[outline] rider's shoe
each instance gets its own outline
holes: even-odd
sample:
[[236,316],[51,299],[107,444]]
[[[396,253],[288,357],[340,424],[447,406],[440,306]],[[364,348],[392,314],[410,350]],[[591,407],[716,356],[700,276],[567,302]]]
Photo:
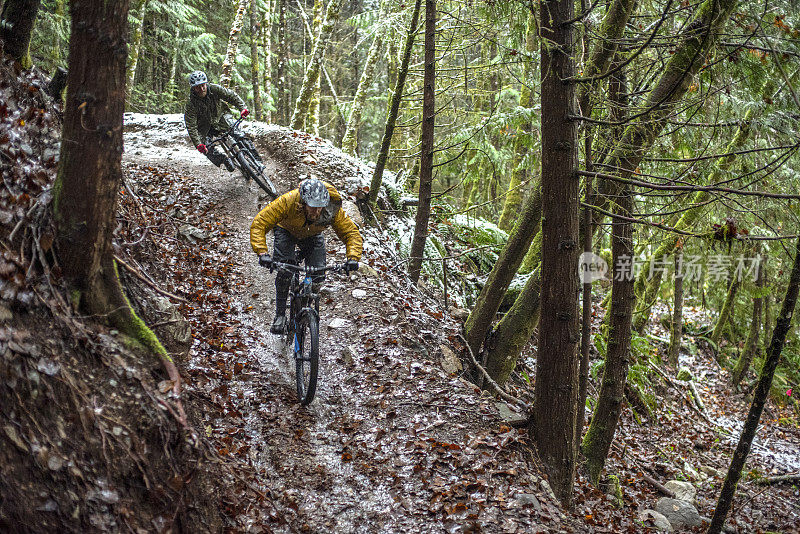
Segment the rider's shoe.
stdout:
[[224,160],[224,162],[225,166],[229,172],[234,172],[235,168],[233,163],[232,161],[229,157]]
[[270,331],[273,334],[280,335],[284,333],[286,323],[286,319],[284,315],[276,315],[271,326]]

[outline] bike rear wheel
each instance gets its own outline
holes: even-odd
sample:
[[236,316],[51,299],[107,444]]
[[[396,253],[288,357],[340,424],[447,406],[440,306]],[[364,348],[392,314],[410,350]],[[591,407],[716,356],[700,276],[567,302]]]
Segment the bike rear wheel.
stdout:
[[315,313],[307,311],[298,318],[294,334],[294,354],[296,366],[296,383],[298,398],[302,405],[307,405],[313,400],[315,393],[318,373],[319,355],[319,327],[318,318]]
[[237,156],[241,168],[246,178],[254,180],[261,189],[269,195],[272,200],[278,198],[278,192],[272,181],[263,173],[263,165],[258,162],[249,150],[241,150]]

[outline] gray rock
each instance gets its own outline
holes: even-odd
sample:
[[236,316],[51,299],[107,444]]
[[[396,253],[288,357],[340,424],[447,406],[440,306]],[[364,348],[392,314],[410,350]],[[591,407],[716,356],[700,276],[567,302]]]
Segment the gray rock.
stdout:
[[355,359],[356,353],[352,346],[345,346],[341,352],[342,357],[344,361],[348,366],[352,366]]
[[166,297],[155,297],[149,302],[155,311],[155,317],[160,317],[161,321],[157,322],[154,330],[158,337],[170,353],[177,354],[180,360],[185,359],[188,355],[192,344],[191,327],[190,323],[182,316],[177,307],[170,302]]
[[53,376],[59,373],[60,369],[60,364],[48,358],[41,357],[37,364],[37,370],[49,376]]
[[455,319],[460,321],[464,321],[468,318],[470,311],[463,308],[453,307],[449,310],[450,315]]
[[667,481],[665,487],[675,494],[675,499],[685,501],[694,504],[697,491],[695,487],[689,482],[674,480]]
[[701,526],[703,522],[696,508],[691,504],[680,500],[663,497],[657,502],[656,511],[663,515],[675,529],[680,529],[684,527],[692,527]]
[[179,227],[179,233],[190,242],[195,243],[207,240],[207,235],[203,231],[196,227],[189,224],[185,224]]
[[356,204],[349,200],[343,198],[342,205],[342,209],[345,213],[348,216],[352,219],[355,224],[361,228],[363,228],[364,224],[363,216],[361,214]]
[[0,305],[0,322],[7,322],[12,320],[13,318],[13,314],[10,309],[5,306],[1,304]]
[[453,351],[447,345],[441,345],[440,348],[442,352],[442,367],[445,372],[449,374],[455,374],[462,371],[463,367],[459,359]]
[[663,532],[673,532],[673,527],[664,515],[656,511],[647,509],[639,512],[639,520],[647,524],[652,519],[652,523],[656,530]]
[[542,512],[542,507],[538,499],[535,494],[517,494],[515,497],[517,503],[522,507],[531,506],[538,512]]

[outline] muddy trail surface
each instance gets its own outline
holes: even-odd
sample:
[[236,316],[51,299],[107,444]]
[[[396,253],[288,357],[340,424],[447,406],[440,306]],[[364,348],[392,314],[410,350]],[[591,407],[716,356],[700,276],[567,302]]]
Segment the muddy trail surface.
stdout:
[[[186,394],[191,403],[192,391],[203,391],[202,423],[205,434],[217,444],[218,452],[250,466],[242,472],[249,488],[238,502],[223,502],[233,530],[330,532],[467,531],[524,532],[575,531],[575,521],[561,512],[526,445],[527,434],[502,422],[495,401],[458,376],[444,372],[440,362],[457,338],[457,325],[434,300],[411,289],[385,236],[361,226],[365,241],[364,268],[348,278],[329,274],[321,297],[321,365],[316,399],[306,408],[296,402],[293,362],[281,339],[268,333],[274,310],[274,276],[259,266],[249,244],[249,223],[266,201],[254,184],[246,184],[241,175],[216,168],[188,145],[180,116],[143,117],[126,116],[124,168],[131,209],[152,220],[150,236],[140,235],[139,242],[159,244],[162,258],[142,259],[140,266],[163,285],[162,289],[187,298],[181,309],[193,324],[193,348],[184,366],[188,382]],[[296,186],[299,176],[312,170],[341,189],[355,164],[323,140],[272,127],[261,131],[250,126],[269,173],[282,193]],[[344,261],[344,247],[331,232],[326,238],[329,264]]]

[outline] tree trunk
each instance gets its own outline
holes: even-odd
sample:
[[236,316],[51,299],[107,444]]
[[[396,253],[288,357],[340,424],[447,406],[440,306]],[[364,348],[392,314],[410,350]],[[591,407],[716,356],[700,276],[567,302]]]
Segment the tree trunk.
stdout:
[[[710,337],[711,341],[718,346],[723,330],[727,324],[728,320],[733,316],[736,298],[741,284],[741,277],[735,272],[731,274],[731,279],[728,285],[728,289],[724,303],[718,315],[717,321]],[[718,360],[722,358],[721,351],[717,351],[717,356]]]
[[288,58],[288,48],[286,38],[286,0],[277,0],[278,4],[277,8],[278,14],[278,48],[277,53],[278,59],[276,67],[276,87],[277,111],[278,119],[282,124],[287,125],[289,121],[289,102],[290,98],[286,81]]
[[[121,160],[123,145],[123,117],[125,97],[128,1],[88,0],[70,3],[71,25],[67,94],[62,136],[61,150],[59,172],[53,187],[53,214],[56,225],[56,247],[65,280],[75,290],[76,304],[87,314],[104,319],[114,328],[135,340],[160,358],[173,382],[173,393],[180,394],[180,375],[167,352],[154,334],[134,312],[122,290],[111,251],[111,240],[115,225],[116,200],[122,177]],[[185,417],[180,402],[177,407],[184,425]]]
[[[537,267],[530,275],[522,291],[512,306],[497,325],[495,329],[489,336],[489,341],[486,345],[486,368],[491,377],[499,384],[505,384],[513,371],[523,347],[529,341],[539,322],[540,299],[541,289],[541,269]],[[531,244],[530,251],[535,257],[535,263],[539,266],[541,258],[542,242],[542,235],[539,231]],[[505,288],[500,296],[505,293]]]
[[[165,91],[168,96],[168,101],[170,105],[173,105],[178,95],[176,94],[177,82],[176,78],[177,74],[178,55],[181,48],[180,46],[175,46],[170,58],[170,64],[169,79]],[[176,43],[180,43],[181,28],[179,25],[175,31],[175,39]]]
[[769,328],[772,322],[772,305],[774,297],[773,297],[769,281],[767,267],[767,258],[765,255],[761,268],[764,278],[763,282],[766,289],[765,296],[763,301],[764,315],[764,327],[763,338],[764,340],[762,350],[766,352],[770,338]]
[[143,33],[144,21],[148,4],[148,0],[138,0],[134,7],[137,15],[131,28],[131,35],[129,48],[127,72],[127,91],[129,95],[134,87],[137,66],[141,48]]
[[[318,76],[310,100],[308,108],[308,114],[305,121],[305,129],[315,135],[319,135],[319,114],[321,87],[321,76]],[[323,0],[314,0],[313,11],[313,28],[312,39],[316,42],[322,22],[321,18],[324,6]]]
[[675,255],[674,294],[673,312],[671,334],[670,342],[668,350],[668,363],[676,369],[679,362],[679,353],[681,345],[683,322],[683,299],[684,295],[683,284],[684,277],[683,266],[683,251],[680,245]]
[[272,78],[272,30],[274,17],[273,14],[276,4],[275,0],[267,0],[267,7],[264,13],[261,24],[260,32],[264,54],[263,77],[263,93],[265,96],[265,100],[263,104],[263,120],[268,123],[272,123],[272,111],[275,106],[272,94],[272,87],[273,83]]
[[226,54],[222,66],[222,72],[220,78],[220,85],[227,88],[231,86],[233,74],[236,64],[239,40],[243,24],[244,16],[249,0],[239,0],[238,5],[230,31]]
[[389,110],[386,121],[380,149],[378,154],[370,187],[369,200],[370,205],[374,208],[378,197],[378,193],[382,182],[383,173],[388,156],[392,138],[403,94],[413,48],[413,44],[418,30],[418,23],[421,6],[421,0],[416,0],[414,5],[406,38],[400,67],[398,72]]
[[[498,227],[504,230],[509,231],[517,217],[522,203],[522,190],[521,185],[527,177],[529,169],[536,166],[526,163],[525,158],[529,151],[527,144],[531,142],[533,131],[530,121],[526,121],[518,130],[514,145],[514,156],[512,160],[512,171],[500,218],[498,222]],[[532,74],[532,61],[524,61],[524,72],[518,106],[530,109],[533,105],[531,86],[533,85]],[[536,24],[533,12],[529,13],[525,38],[525,46],[529,58],[535,50]]]
[[250,13],[250,34],[251,56],[251,72],[253,95],[254,118],[261,121],[263,108],[262,104],[260,84],[260,75],[258,45],[258,37],[259,33],[257,12],[258,10],[258,0],[251,0]]
[[708,532],[710,534],[719,534],[722,529],[747,457],[758,427],[759,421],[766,403],[772,382],[791,323],[800,287],[800,237],[796,244],[794,261],[789,282],[781,311],[772,335],[771,341],[758,383],[755,390],[753,399],[741,436],[733,456]]
[[731,381],[731,385],[737,390],[743,378],[749,369],[755,355],[760,349],[760,341],[761,319],[763,298],[762,293],[764,282],[764,272],[760,265],[756,278],[755,289],[756,295],[753,299],[753,310],[749,333],[743,350],[732,372]]
[[378,32],[373,39],[365,63],[356,92],[354,97],[341,146],[343,151],[354,156],[357,155],[358,137],[358,131],[360,126],[363,109],[367,93],[374,80],[373,79],[374,72],[378,62],[383,45],[383,34]]
[[339,16],[341,0],[330,0],[323,23],[315,40],[310,60],[306,70],[300,91],[296,100],[290,127],[295,130],[306,128],[305,120],[308,115],[310,103],[319,78],[325,51],[335,23]]
[[436,0],[426,0],[426,11],[424,57],[424,79],[422,120],[421,129],[419,187],[419,201],[415,222],[415,227],[411,247],[408,270],[411,281],[416,285],[420,276],[425,245],[427,238],[431,199],[434,147],[435,103],[435,45],[436,23]]
[[565,0],[543,0],[541,4],[542,20],[541,58],[542,208],[541,313],[533,416],[531,430],[554,492],[565,507],[570,508],[572,503],[575,462],[574,434],[577,403],[578,377],[577,345],[579,333],[577,304],[578,284],[577,270],[579,252],[578,231],[577,125],[569,116],[575,114],[575,84],[562,81],[573,77],[575,73],[573,58],[574,43],[573,26],[574,2]]
[[[624,260],[635,256],[633,241],[633,226],[631,222],[618,219],[612,219],[612,275],[611,304],[608,315],[607,350],[598,401],[581,448],[592,483],[598,485],[605,461],[611,446],[621,411],[630,359],[631,326],[634,296],[634,277],[632,271],[624,269]],[[612,120],[619,121],[625,117],[628,104],[626,79],[623,71],[619,71],[609,78],[609,97],[612,107]],[[630,217],[633,212],[633,196],[630,186],[622,185],[615,200],[615,212],[622,217]]]
[[0,15],[0,38],[4,43],[3,49],[5,54],[11,57],[22,65],[26,69],[31,67],[31,61],[29,53],[29,47],[33,29],[40,4],[40,0],[5,0]]
[[[598,485],[603,466],[611,446],[621,410],[630,358],[631,324],[633,301],[633,274],[620,269],[622,258],[635,256],[632,238],[632,223],[614,219],[612,223],[612,242],[613,264],[612,299],[610,311],[610,322],[607,337],[607,352],[599,396],[596,408],[582,445],[582,449],[592,484]],[[618,198],[616,213],[630,218],[633,203],[629,186],[624,185]]]

